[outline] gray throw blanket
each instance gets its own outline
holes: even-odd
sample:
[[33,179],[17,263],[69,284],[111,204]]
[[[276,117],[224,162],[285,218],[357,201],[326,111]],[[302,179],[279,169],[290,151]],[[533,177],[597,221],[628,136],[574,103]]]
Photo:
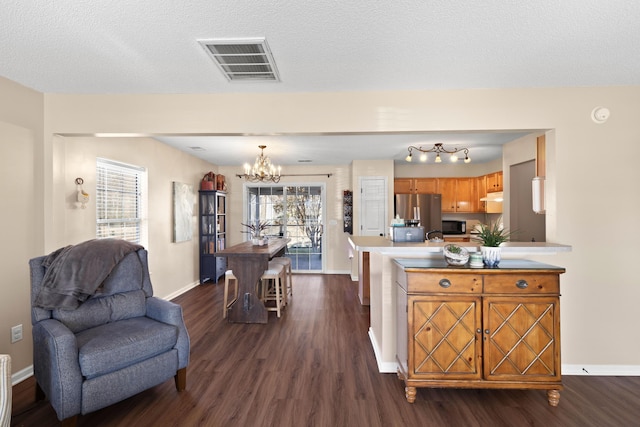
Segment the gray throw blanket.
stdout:
[[48,255],[43,262],[46,270],[40,291],[36,298],[35,305],[47,309],[75,309],[83,302],[93,295],[115,266],[128,254],[143,248],[142,246],[122,240],[112,239],[94,239],[75,245],[66,246],[55,251]]

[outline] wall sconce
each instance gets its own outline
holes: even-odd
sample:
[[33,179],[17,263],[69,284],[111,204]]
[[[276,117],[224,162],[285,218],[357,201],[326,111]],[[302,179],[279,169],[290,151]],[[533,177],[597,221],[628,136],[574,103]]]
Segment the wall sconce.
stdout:
[[84,209],[86,208],[86,204],[88,203],[90,198],[88,193],[84,191],[82,186],[84,182],[82,178],[81,179],[80,177],[75,179],[75,181],[77,189],[77,202],[81,203],[81,208]]
[[421,152],[421,153],[419,158],[421,162],[426,162],[427,158],[427,153],[433,152],[436,153],[436,157],[434,161],[441,164],[442,160],[439,153],[451,154],[450,158],[451,162],[457,162],[458,158],[456,153],[463,152],[465,156],[464,159],[464,163],[470,163],[471,159],[468,155],[469,149],[467,148],[457,148],[448,150],[444,148],[442,143],[436,143],[432,149],[426,149],[421,146],[419,147],[412,146],[408,147],[409,153],[405,159],[408,163],[412,161],[412,149]]

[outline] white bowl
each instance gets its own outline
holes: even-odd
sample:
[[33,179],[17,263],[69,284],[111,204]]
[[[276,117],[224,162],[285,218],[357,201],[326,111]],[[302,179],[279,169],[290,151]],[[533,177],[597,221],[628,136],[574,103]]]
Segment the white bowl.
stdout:
[[[448,244],[443,247],[444,258],[449,265],[459,266],[464,265],[468,262],[469,258],[469,254],[467,250],[463,247],[455,245]],[[456,246],[460,248],[460,253],[455,253],[450,251],[451,246]]]

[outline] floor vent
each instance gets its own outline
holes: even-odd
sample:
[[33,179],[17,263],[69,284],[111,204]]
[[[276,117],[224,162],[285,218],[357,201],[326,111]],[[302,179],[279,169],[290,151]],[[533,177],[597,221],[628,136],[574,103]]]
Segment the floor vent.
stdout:
[[273,57],[265,39],[263,38],[254,38],[250,39],[225,39],[197,40],[218,66],[225,76],[230,82],[249,81],[280,81],[277,69]]

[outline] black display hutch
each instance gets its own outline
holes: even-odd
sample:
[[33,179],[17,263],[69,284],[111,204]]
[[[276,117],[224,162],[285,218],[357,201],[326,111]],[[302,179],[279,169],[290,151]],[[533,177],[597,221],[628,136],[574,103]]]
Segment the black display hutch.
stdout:
[[226,258],[214,257],[215,252],[222,250],[226,247],[226,193],[222,191],[199,190],[199,243],[200,265],[200,283],[211,282],[215,283],[219,278],[225,274],[227,263]]

